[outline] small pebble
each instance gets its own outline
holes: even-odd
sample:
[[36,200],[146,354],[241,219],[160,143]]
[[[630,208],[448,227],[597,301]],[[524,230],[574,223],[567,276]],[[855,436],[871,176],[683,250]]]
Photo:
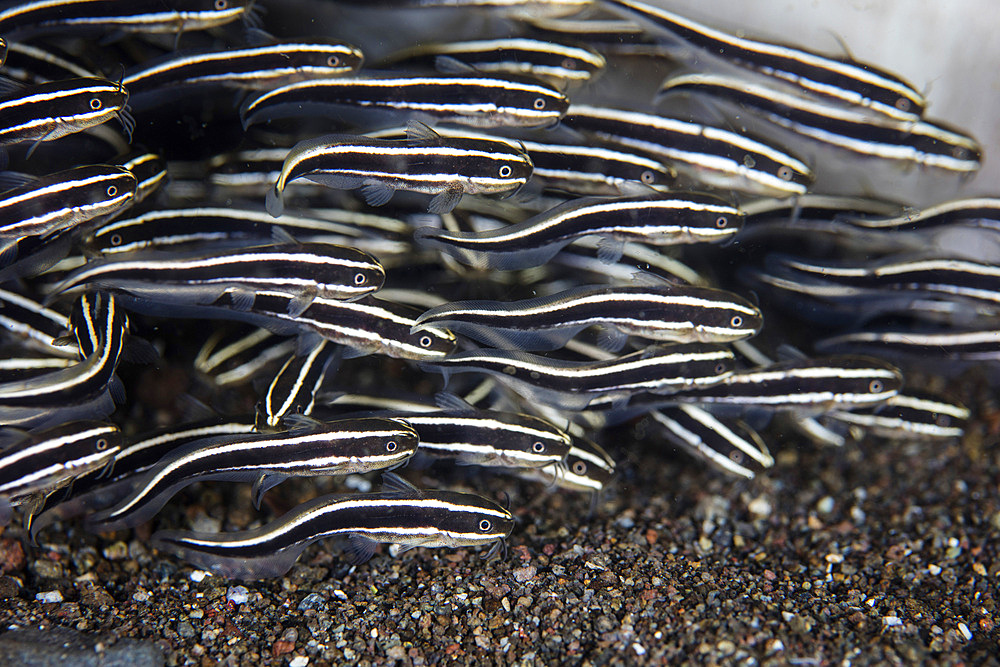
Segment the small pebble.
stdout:
[[899,617],[895,616],[887,616],[882,618],[884,627],[896,627],[902,625],[902,621]]
[[207,577],[212,576],[210,572],[205,571],[201,570],[194,570],[190,575],[190,580],[196,583],[200,583]]
[[515,580],[519,583],[525,583],[533,579],[538,569],[534,566],[529,565],[524,567],[516,568],[512,573]]
[[309,662],[309,658],[305,656],[296,656],[289,661],[289,667],[306,667]]
[[828,514],[833,511],[835,504],[834,499],[830,496],[826,496],[817,503],[816,508],[819,513],[824,514]]
[[963,637],[966,641],[970,641],[972,638],[972,634],[968,626],[964,623],[958,623],[958,630]]
[[59,590],[53,591],[41,592],[36,594],[35,599],[44,603],[58,603],[63,601],[64,597]]
[[243,586],[234,586],[227,589],[227,601],[233,604],[238,605],[246,603],[249,598],[249,592],[247,588]]
[[637,656],[642,656],[646,654],[646,649],[639,643],[637,642],[632,644],[632,647]]
[[927,569],[931,574],[935,576],[939,575],[942,571],[941,567],[935,564],[930,564]]
[[750,513],[759,518],[765,518],[771,515],[772,509],[770,502],[763,496],[758,496],[749,503],[747,508]]

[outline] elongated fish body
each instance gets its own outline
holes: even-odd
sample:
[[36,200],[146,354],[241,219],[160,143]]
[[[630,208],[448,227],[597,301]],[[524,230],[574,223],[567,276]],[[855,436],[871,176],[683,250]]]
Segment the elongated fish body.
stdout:
[[441,70],[442,59],[449,59],[485,74],[504,75],[508,74],[528,76],[546,81],[560,88],[590,81],[606,64],[605,58],[592,49],[582,46],[573,46],[542,40],[522,38],[505,38],[482,40],[428,44],[422,44],[392,54],[386,60],[390,67],[437,66]]
[[756,40],[719,31],[654,6],[633,0],[605,0],[609,6],[673,36],[711,55],[737,64],[759,73],[794,85],[810,93],[829,98],[895,119],[918,120],[927,102],[913,86],[896,75],[863,62],[828,57],[804,49]]
[[260,290],[279,291],[302,299],[291,304],[292,311],[304,309],[315,297],[342,299],[359,298],[380,288],[385,274],[380,264],[368,254],[349,248],[324,244],[281,244],[234,251],[190,253],[151,253],[147,255],[97,260],[72,273],[55,290],[60,292],[86,286],[104,289],[156,303],[201,305],[210,304],[224,295],[229,295],[240,310],[252,307],[255,293]]
[[810,168],[800,160],[772,146],[728,130],[662,116],[616,109],[573,104],[561,121],[564,126],[629,149],[639,151],[691,175],[704,184],[721,189],[735,189],[768,196],[800,195],[806,192],[814,177]]
[[[743,409],[748,408],[760,408],[772,410],[790,410],[803,414],[821,414],[833,409],[877,406],[897,394],[902,386],[902,375],[894,366],[875,358],[860,356],[836,356],[776,363],[760,369],[734,372],[715,385],[676,392],[668,398],[674,402],[696,403],[709,408],[720,406]],[[642,403],[644,399],[640,397],[635,403]]]
[[541,83],[482,75],[418,75],[375,75],[308,81],[287,85],[262,94],[248,101],[240,110],[244,127],[268,120],[316,115],[333,116],[345,109],[363,109],[367,113],[379,111],[482,128],[506,126],[533,127],[553,125],[564,115],[568,106],[568,99],[554,88]]
[[638,154],[608,148],[578,144],[556,144],[533,141],[523,141],[534,166],[530,183],[539,183],[544,187],[566,191],[577,195],[614,196],[625,194],[637,183],[659,190],[666,190],[676,178],[676,172],[656,160]]
[[614,328],[623,337],[617,342],[624,343],[624,336],[633,335],[655,340],[683,343],[704,342],[727,342],[755,335],[764,322],[760,311],[746,300],[722,290],[663,284],[659,286],[631,286],[619,287],[589,286],[572,289],[549,296],[511,302],[483,301],[459,301],[432,308],[417,318],[417,331],[425,324],[440,326],[495,347],[510,347],[528,350],[557,349],[586,327],[594,325]]
[[139,148],[126,154],[113,159],[112,163],[125,169],[134,175],[137,181],[136,192],[129,206],[135,206],[142,202],[148,197],[158,191],[167,179],[167,170],[165,162],[161,156],[146,150]]
[[678,446],[690,455],[705,461],[714,467],[727,473],[751,479],[759,472],[773,466],[774,461],[759,435],[748,426],[740,422],[727,424],[717,418],[709,412],[693,405],[666,406],[650,412],[649,416],[669,442]]
[[908,390],[887,400],[883,405],[862,411],[833,410],[824,416],[828,420],[860,428],[864,431],[884,438],[898,440],[942,440],[963,437],[965,430],[965,425],[971,415],[969,409],[962,405],[927,392]]
[[130,136],[131,132],[125,108],[129,94],[120,84],[97,78],[75,78],[40,84],[13,91],[0,96],[0,144],[11,145],[23,142],[49,141],[102,124],[114,117],[120,117]]
[[35,0],[27,2],[18,2],[0,11],[0,32],[20,38],[29,35],[73,31],[81,32],[116,31],[143,33],[179,33],[224,25],[245,16],[252,3],[248,0],[183,0],[172,2],[167,6],[159,0],[61,0],[57,3],[50,0]]
[[77,63],[67,59],[56,53],[36,45],[20,42],[14,42],[9,45],[9,57],[4,63],[6,75],[16,80],[29,84],[37,84],[73,78],[92,78],[97,77],[95,73],[82,67]]
[[732,352],[727,349],[714,346],[693,345],[674,347],[652,347],[618,358],[592,362],[573,362],[556,360],[516,351],[486,349],[455,354],[432,363],[422,363],[420,367],[445,374],[446,383],[453,373],[477,372],[491,375],[524,397],[554,407],[567,410],[581,410],[597,399],[621,404],[633,395],[645,392],[667,395],[689,388],[717,384],[732,372],[734,364]]
[[494,467],[538,468],[562,463],[570,449],[571,437],[542,419],[523,414],[471,409],[467,410],[444,410],[439,412],[393,415],[411,425],[420,437],[418,452],[437,458],[455,460],[461,464]]
[[151,518],[181,489],[197,481],[213,480],[252,481],[255,505],[259,506],[263,493],[290,476],[338,475],[364,472],[398,466],[416,451],[418,439],[414,430],[400,420],[369,418],[331,422],[289,432],[212,437],[193,442],[170,454],[155,466],[129,496],[114,506],[87,518],[91,527],[104,531],[134,526]]
[[105,417],[114,410],[115,402],[109,392],[122,349],[128,322],[125,314],[112,297],[105,295],[95,300],[93,318],[98,324],[98,346],[82,361],[70,367],[21,380],[0,384],[0,422],[10,426],[31,427],[43,427],[89,416]]
[[[932,258],[891,260],[865,264],[822,264],[787,258],[775,259],[773,263],[780,277],[811,281],[820,286],[824,284],[849,288],[844,294],[850,299],[852,289],[860,290],[861,297],[873,292],[901,292],[975,300],[994,306],[1000,304],[1000,267],[987,263],[960,259]],[[824,296],[829,300],[833,294]]]
[[56,340],[60,338],[70,329],[70,319],[65,315],[17,293],[7,290],[0,290],[0,330],[5,331],[7,335],[21,341],[24,346],[47,355],[63,358],[74,359],[79,358],[79,352],[75,346],[57,344]]
[[939,169],[960,174],[974,173],[980,168],[982,149],[974,138],[938,123],[919,119],[899,120],[825,104],[723,75],[693,74],[671,78],[662,85],[660,93],[683,91],[715,96],[759,112],[771,122],[810,139],[864,156]]
[[921,209],[911,209],[900,215],[878,217],[874,216],[848,215],[840,217],[842,221],[861,228],[885,231],[906,231],[945,227],[954,224],[964,224],[992,229],[1000,229],[1000,198],[992,197],[974,197],[948,201]]
[[290,332],[296,331],[314,338],[318,337],[351,348],[345,355],[349,358],[366,354],[379,354],[395,358],[428,361],[444,358],[456,349],[455,335],[443,328],[431,326],[421,331],[412,331],[420,311],[405,305],[368,297],[349,302],[319,298],[315,299],[300,313],[290,316],[287,296],[271,292],[259,292],[251,312],[262,317],[260,324],[281,330],[283,326]]
[[97,421],[78,421],[24,435],[22,439],[9,445],[0,452],[0,524],[7,522],[1,519],[6,510],[35,494],[48,494],[72,482],[77,476],[103,468],[112,462],[122,446],[123,438],[117,426]]
[[128,205],[134,195],[137,184],[135,176],[123,168],[109,165],[90,165],[55,173],[0,194],[0,241],[8,243],[30,236],[46,235],[119,210]]
[[25,527],[34,543],[38,533],[56,521],[63,521],[116,504],[128,495],[137,481],[163,458],[175,450],[194,441],[217,436],[244,435],[254,433],[254,424],[249,421],[212,420],[159,430],[150,434],[143,435],[130,443],[124,444],[115,457],[111,470],[95,470],[76,477],[72,485],[64,494],[50,495],[34,512],[26,517]]
[[694,193],[672,195],[644,195],[614,199],[580,198],[565,203],[519,223],[483,232],[453,232],[431,227],[418,227],[414,236],[418,242],[436,248],[477,269],[515,270],[542,265],[573,240],[591,235],[601,236],[605,244],[602,260],[614,261],[621,256],[623,242],[634,241],[661,246],[702,242],[722,242],[732,238],[741,228],[741,215],[738,208],[713,196]]
[[262,431],[280,428],[285,417],[289,415],[311,415],[315,404],[317,394],[330,369],[330,364],[335,361],[336,347],[322,340],[305,354],[290,356],[271,382],[257,406],[257,428]]
[[475,495],[445,491],[401,490],[369,494],[324,496],[299,506],[277,519],[257,529],[220,534],[177,531],[159,531],[151,538],[157,548],[171,552],[190,563],[222,576],[244,579],[260,579],[280,576],[287,572],[307,546],[321,539],[337,536],[350,536],[353,562],[362,562],[371,557],[378,541],[402,545],[403,549],[418,547],[452,547],[485,545],[502,541],[513,530],[514,520],[508,511],[490,501]]
[[154,209],[133,217],[120,219],[99,228],[86,241],[87,249],[107,256],[147,250],[193,250],[200,244],[209,244],[217,248],[243,247],[271,243],[280,229],[300,242],[355,246],[364,242],[364,237],[372,235],[354,225],[344,224],[315,217],[285,215],[275,219],[264,210],[214,207]]
[[359,69],[363,61],[363,55],[355,46],[331,40],[323,41],[296,40],[243,48],[175,54],[134,67],[126,73],[123,83],[130,93],[133,107],[168,103],[186,91],[196,91],[208,86],[231,88],[242,90],[267,90],[287,84],[310,79],[346,75]]
[[[851,351],[861,351],[872,354],[904,358],[910,361],[916,359],[927,360],[940,359],[958,362],[989,363],[1000,359],[1000,330],[994,329],[940,331],[925,331],[910,329],[894,329],[896,330],[862,331],[832,336],[816,342],[815,346],[817,350],[830,352]],[[958,365],[943,370],[953,372],[961,369]]]
[[521,19],[568,16],[595,5],[594,0],[375,0],[371,5],[404,8],[436,8],[476,10],[486,11],[510,18]]
[[305,178],[331,187],[348,189],[361,188],[368,205],[385,205],[397,189],[434,194],[428,211],[442,214],[452,210],[464,194],[500,194],[518,189],[526,183],[532,172],[532,162],[523,150],[507,142],[455,137],[442,137],[422,123],[411,122],[407,130],[409,138],[403,142],[346,135],[329,135],[299,143],[290,151],[274,188],[267,198],[267,211],[276,216],[282,213],[281,197],[287,183],[297,178]]
[[74,364],[76,360],[63,357],[52,357],[32,355],[16,356],[0,359],[0,383],[22,380],[56,370],[66,369]]

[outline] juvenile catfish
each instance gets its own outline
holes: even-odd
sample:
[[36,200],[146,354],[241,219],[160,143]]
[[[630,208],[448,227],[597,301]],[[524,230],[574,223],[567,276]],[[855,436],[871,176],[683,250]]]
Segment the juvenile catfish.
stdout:
[[348,189],[360,188],[367,203],[372,206],[381,206],[388,202],[397,189],[432,194],[429,211],[433,213],[447,213],[457,205],[463,194],[500,194],[514,191],[526,183],[532,172],[532,163],[524,148],[504,140],[441,136],[423,123],[412,121],[408,124],[406,140],[388,140],[352,135],[328,135],[298,143],[288,154],[276,184],[266,197],[266,209],[272,216],[279,217],[284,209],[282,198],[286,183],[301,177],[333,188]]

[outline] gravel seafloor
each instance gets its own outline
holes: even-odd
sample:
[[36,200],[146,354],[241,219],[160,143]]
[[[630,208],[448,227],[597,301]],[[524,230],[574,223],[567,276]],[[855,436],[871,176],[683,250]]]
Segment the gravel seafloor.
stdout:
[[[793,440],[769,440],[778,464],[753,482],[735,481],[684,457],[648,445],[614,446],[636,440],[635,426],[617,430],[608,444],[620,461],[620,474],[590,519],[588,498],[497,475],[447,473],[448,483],[500,499],[507,490],[520,523],[510,539],[507,559],[486,563],[475,550],[420,549],[391,558],[383,547],[370,562],[351,569],[336,542],[311,546],[285,578],[263,582],[231,582],[199,573],[173,558],[150,552],[144,544],[152,526],[184,525],[205,509],[229,530],[253,520],[246,485],[194,486],[150,525],[110,535],[90,536],[74,524],[42,532],[40,547],[28,547],[19,525],[0,532],[0,664],[38,664],[21,651],[16,628],[65,627],[84,632],[93,644],[59,665],[92,664],[121,638],[144,639],[162,650],[166,664],[439,664],[444,663],[511,664],[699,663],[704,664],[998,664],[1000,632],[995,623],[1000,562],[1000,451],[996,446],[998,421],[988,414],[960,443],[889,443],[873,440],[834,451]],[[272,492],[271,509],[284,510],[310,489],[288,482]],[[435,484],[428,472],[403,471],[422,487]],[[125,651],[124,665],[149,664]]]

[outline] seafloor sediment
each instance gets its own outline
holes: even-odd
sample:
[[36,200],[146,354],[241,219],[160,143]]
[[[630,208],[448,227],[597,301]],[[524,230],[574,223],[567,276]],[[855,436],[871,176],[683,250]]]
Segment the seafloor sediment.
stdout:
[[[369,563],[350,568],[335,542],[310,547],[286,577],[266,582],[231,582],[205,576],[170,557],[150,552],[145,545],[151,526],[104,536],[88,535],[75,524],[43,532],[40,547],[28,547],[20,527],[8,527],[0,536],[0,622],[3,628],[62,626],[101,636],[105,649],[117,638],[141,638],[161,648],[167,664],[414,664],[609,664],[997,664],[1000,639],[995,619],[1000,571],[1000,461],[995,420],[973,425],[964,441],[945,444],[866,442],[835,450],[786,439],[770,442],[778,464],[753,482],[735,482],[685,458],[668,456],[648,443],[623,448],[638,437],[634,426],[614,432],[609,443],[620,462],[620,475],[590,519],[587,498],[505,478],[445,469],[446,483],[501,498],[507,490],[520,523],[510,539],[507,558],[486,564],[474,550],[416,550],[392,559],[383,548]],[[195,486],[153,522],[181,526],[204,511],[229,530],[253,520],[247,485]],[[272,510],[281,510],[312,490],[303,482],[273,490]],[[436,485],[433,473],[410,471],[406,475],[426,488]]]

